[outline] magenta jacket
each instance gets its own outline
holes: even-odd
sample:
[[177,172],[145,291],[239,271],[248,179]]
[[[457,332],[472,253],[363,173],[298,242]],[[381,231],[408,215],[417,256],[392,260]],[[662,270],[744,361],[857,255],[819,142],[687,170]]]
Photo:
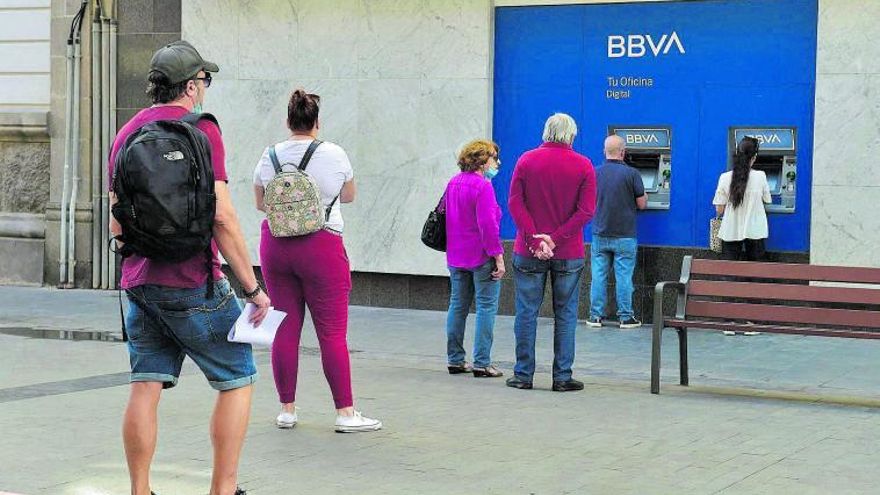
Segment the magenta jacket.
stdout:
[[533,238],[534,234],[549,234],[556,245],[554,259],[576,259],[585,257],[583,231],[584,227],[594,216],[596,200],[596,179],[594,169],[590,159],[574,151],[571,146],[558,143],[545,143],[536,149],[523,153],[516,165],[511,183],[509,198],[509,211],[518,229],[513,252],[523,256],[531,256],[531,250],[538,248],[540,241]]
[[447,264],[455,268],[470,269],[476,268],[487,262],[490,258],[503,253],[499,230],[500,226],[501,212],[491,183],[479,174],[471,172],[462,172],[452,178],[446,187],[446,194]]

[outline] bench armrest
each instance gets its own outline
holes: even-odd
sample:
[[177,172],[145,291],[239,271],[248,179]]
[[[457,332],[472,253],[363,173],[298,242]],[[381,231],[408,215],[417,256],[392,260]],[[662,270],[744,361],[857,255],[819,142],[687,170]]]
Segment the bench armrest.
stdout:
[[683,318],[684,307],[683,300],[686,290],[686,284],[680,281],[663,281],[656,284],[655,289],[654,299],[653,320],[655,324],[662,323],[663,318],[664,296],[664,290],[668,287],[676,289],[676,295],[678,302],[676,312],[676,317]]

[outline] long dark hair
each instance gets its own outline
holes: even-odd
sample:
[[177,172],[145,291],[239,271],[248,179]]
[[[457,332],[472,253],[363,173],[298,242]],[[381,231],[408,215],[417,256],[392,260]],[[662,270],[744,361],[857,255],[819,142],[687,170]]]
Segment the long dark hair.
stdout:
[[733,168],[731,184],[730,185],[729,198],[731,205],[735,208],[739,207],[743,202],[751,168],[751,163],[753,159],[757,154],[759,150],[759,144],[758,140],[749,136],[745,136],[739,143],[733,157]]
[[297,89],[292,94],[289,101],[288,107],[287,126],[293,132],[307,132],[313,129],[318,119],[319,111],[320,97],[315,94],[308,94],[302,89]]

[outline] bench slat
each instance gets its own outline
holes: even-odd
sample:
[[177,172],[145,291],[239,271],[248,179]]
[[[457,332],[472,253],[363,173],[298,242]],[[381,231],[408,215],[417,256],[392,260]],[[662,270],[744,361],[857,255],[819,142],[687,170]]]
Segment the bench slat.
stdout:
[[880,340],[880,332],[837,329],[827,329],[812,327],[804,327],[756,324],[750,325],[720,322],[716,321],[686,320],[668,318],[664,320],[664,327],[682,327],[700,330],[717,330],[754,331],[768,333],[788,334],[866,339],[875,339]]
[[786,322],[794,323],[875,328],[880,328],[880,312],[874,311],[786,306],[762,304],[697,301],[688,300],[685,313],[689,316],[722,318],[757,321]]
[[690,274],[746,277],[753,278],[818,281],[880,284],[880,268],[845,267],[801,264],[746,262],[699,259],[693,259]]
[[768,283],[733,282],[702,280],[691,280],[688,286],[688,296],[736,297],[734,298],[835,303],[868,304],[880,305],[880,289],[849,288],[839,287],[825,287]]

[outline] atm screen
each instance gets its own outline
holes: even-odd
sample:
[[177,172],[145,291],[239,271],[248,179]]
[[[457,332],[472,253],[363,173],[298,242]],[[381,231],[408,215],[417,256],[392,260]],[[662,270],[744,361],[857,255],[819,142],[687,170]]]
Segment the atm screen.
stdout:
[[771,194],[778,194],[780,186],[780,173],[774,173],[770,171],[765,171]]
[[643,184],[646,191],[656,191],[658,184],[659,155],[644,155],[628,154],[628,163],[639,171],[642,178]]
[[771,194],[779,194],[781,185],[782,165],[783,158],[780,156],[763,156],[759,154],[758,158],[755,163],[754,168],[765,172]]
[[655,189],[657,187],[656,183],[657,181],[657,169],[638,168],[639,172],[640,172],[645,190],[648,191]]

